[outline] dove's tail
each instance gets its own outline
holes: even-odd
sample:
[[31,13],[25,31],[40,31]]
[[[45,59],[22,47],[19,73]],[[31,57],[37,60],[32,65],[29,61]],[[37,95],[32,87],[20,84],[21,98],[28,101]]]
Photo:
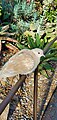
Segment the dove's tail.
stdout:
[[0,71],[0,79],[4,78],[3,77],[3,74],[1,70]]
[[6,81],[6,78],[3,74],[1,69],[0,74],[0,81]]

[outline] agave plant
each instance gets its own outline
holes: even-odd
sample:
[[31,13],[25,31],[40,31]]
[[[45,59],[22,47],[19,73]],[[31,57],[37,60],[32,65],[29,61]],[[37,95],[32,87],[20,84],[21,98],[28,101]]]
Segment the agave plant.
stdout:
[[[30,4],[28,4],[26,0],[22,0],[21,2],[21,0],[17,0],[14,6],[14,17],[16,20],[16,24],[17,28],[16,28],[19,33],[21,31],[22,32],[28,29],[29,29],[30,23],[31,21],[35,21],[38,16],[38,13],[35,8],[35,2],[32,0],[30,2]],[[15,24],[12,24],[12,28],[14,25]]]
[[14,14],[15,18],[17,18],[18,19],[23,17],[24,19],[29,18],[29,17],[34,15],[35,9],[35,2],[34,4],[33,0],[31,0],[30,4],[31,5],[27,4],[26,0],[21,0],[23,1],[19,0],[18,0],[15,5],[14,8]]
[[11,3],[11,1],[2,0],[1,2],[2,10],[2,20],[4,20],[8,21],[8,20],[10,16],[13,17],[10,15],[13,15],[13,7]]

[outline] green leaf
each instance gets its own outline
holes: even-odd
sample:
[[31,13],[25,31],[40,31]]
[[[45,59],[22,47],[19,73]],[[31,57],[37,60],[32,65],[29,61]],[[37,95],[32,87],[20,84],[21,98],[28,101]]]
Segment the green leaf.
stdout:
[[19,43],[18,42],[17,47],[20,49],[24,49],[29,47],[26,47],[23,45]]
[[48,52],[46,53],[50,53],[57,52],[57,48],[52,48],[54,47],[50,48]]
[[28,36],[28,45],[29,45],[31,49],[36,47],[33,39],[31,36]]
[[53,57],[48,60],[54,61],[57,61],[57,57]]
[[45,77],[48,78],[49,78],[49,77],[46,72],[47,71],[41,70],[40,73],[41,74]]
[[36,34],[36,41],[35,42],[37,47],[39,47],[40,43],[40,39],[39,34]]
[[42,64],[43,65],[41,66],[47,70],[53,70],[53,67],[47,62],[46,62]]
[[47,53],[45,56],[45,59],[51,58],[56,56],[57,55],[57,51],[56,51],[52,53],[48,53],[50,54]]
[[40,45],[39,48],[42,49],[43,49],[44,45],[44,41],[40,41]]

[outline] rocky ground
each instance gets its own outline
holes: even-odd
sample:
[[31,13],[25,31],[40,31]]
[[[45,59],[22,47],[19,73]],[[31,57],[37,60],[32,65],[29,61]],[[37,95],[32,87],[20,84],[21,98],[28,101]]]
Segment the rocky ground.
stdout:
[[50,99],[50,103],[49,103],[45,113],[43,116],[42,120],[57,120],[57,88],[54,92],[54,93],[51,100]]

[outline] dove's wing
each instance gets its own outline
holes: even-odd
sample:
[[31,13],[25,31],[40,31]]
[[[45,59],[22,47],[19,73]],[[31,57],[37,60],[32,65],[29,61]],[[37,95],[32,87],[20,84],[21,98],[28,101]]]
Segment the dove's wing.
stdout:
[[10,58],[8,62],[4,65],[2,69],[2,73],[3,77],[9,77],[14,76],[18,74],[24,74],[22,75],[28,74],[34,71],[37,66],[38,62],[37,64],[37,58],[34,53],[30,50],[24,49],[26,50],[20,50],[22,51],[15,54],[15,55]]

